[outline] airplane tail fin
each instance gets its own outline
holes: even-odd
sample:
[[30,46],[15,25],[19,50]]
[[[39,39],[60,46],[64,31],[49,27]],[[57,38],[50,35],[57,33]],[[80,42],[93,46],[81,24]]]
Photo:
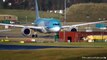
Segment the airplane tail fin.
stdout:
[[35,8],[36,12],[35,10],[36,14],[36,19],[39,19],[40,18],[39,15],[38,5],[37,0],[35,0],[35,6],[36,4]]

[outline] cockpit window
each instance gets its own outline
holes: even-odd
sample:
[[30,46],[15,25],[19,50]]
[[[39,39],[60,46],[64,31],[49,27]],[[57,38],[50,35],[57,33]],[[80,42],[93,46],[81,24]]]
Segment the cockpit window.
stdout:
[[59,24],[52,24],[55,25],[61,25]]

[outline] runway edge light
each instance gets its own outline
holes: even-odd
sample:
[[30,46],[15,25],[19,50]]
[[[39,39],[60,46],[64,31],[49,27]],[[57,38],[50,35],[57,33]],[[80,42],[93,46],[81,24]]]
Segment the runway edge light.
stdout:
[[22,41],[20,41],[21,44],[22,42],[22,44],[26,42]]

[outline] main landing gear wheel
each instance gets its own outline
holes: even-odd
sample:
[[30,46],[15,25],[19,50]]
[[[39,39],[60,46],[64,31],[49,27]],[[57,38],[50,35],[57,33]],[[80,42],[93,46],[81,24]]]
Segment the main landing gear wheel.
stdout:
[[36,34],[32,34],[32,38],[37,38],[39,36],[37,34],[35,35]]
[[32,34],[32,38],[37,38],[38,37],[37,32],[34,32],[34,34]]

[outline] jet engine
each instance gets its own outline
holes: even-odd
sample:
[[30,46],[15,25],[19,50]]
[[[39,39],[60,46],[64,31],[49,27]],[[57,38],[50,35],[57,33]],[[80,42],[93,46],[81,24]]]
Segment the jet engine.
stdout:
[[24,29],[23,27],[21,31],[24,36],[29,36],[31,33],[31,29],[26,27]]
[[76,27],[70,27],[69,31],[73,32],[77,32],[78,30],[78,28]]
[[77,32],[78,30],[78,28],[76,27],[68,27],[63,29],[66,31],[73,32]]
[[77,28],[71,28],[71,30],[69,31],[73,32],[77,32]]

